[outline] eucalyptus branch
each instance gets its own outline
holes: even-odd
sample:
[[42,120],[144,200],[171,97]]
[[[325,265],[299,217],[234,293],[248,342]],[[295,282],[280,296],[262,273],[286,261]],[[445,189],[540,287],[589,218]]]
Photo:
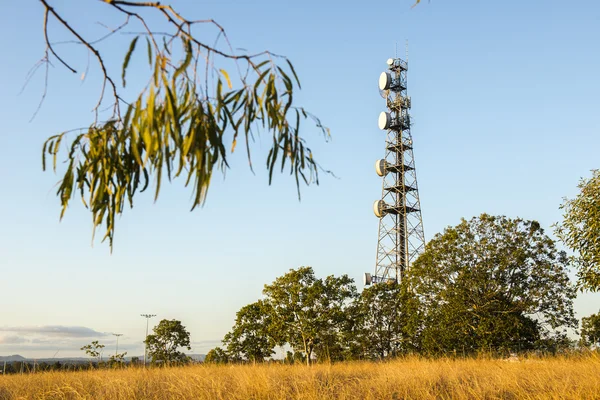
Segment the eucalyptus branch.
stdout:
[[[113,80],[108,73],[106,66],[100,54],[97,49],[83,38],[77,31],[73,29],[67,21],[66,21],[56,12],[54,8],[50,6],[46,0],[39,0],[45,6],[46,16],[50,13],[70,32],[95,55],[102,70],[104,77],[100,98],[94,110],[96,115],[96,121],[98,117],[98,109],[102,103],[107,82],[109,82],[112,88],[113,94],[115,100],[114,107],[114,116],[117,116],[120,120],[120,111],[119,102],[120,98],[117,91],[117,88]],[[46,35],[46,43],[51,50],[51,46],[47,36]],[[74,72],[77,72],[73,69],[70,69]],[[52,51],[55,56],[56,54]],[[57,56],[59,60],[61,59]]]
[[[108,33],[88,43],[92,45],[99,43],[107,39],[112,36],[116,33],[120,31],[129,24],[130,15],[126,15],[125,20],[122,24],[113,29],[111,29],[107,26],[103,24],[100,25],[110,30]],[[67,40],[65,41],[55,42],[51,43],[54,45],[73,44],[77,44],[79,45],[84,44],[79,41],[73,40]]]
[[[274,171],[287,168],[295,180],[300,198],[300,182],[318,184],[318,173],[325,170],[317,163],[300,132],[301,122],[308,120],[329,139],[329,132],[316,117],[294,103],[293,96],[300,83],[292,64],[287,58],[265,51],[253,54],[236,54],[222,26],[212,19],[196,20],[186,19],[171,7],[157,2],[103,1],[109,6],[125,15],[125,21],[95,42],[86,41],[46,0],[39,0],[45,7],[44,33],[47,45],[46,58],[51,54],[64,63],[53,51],[47,29],[47,18],[52,15],[81,44],[94,54],[103,76],[100,97],[94,109],[95,121],[71,140],[65,162],[67,168],[56,192],[62,203],[61,219],[75,193],[79,193],[84,204],[92,213],[94,230],[101,225],[106,226],[103,239],[108,239],[112,247],[117,216],[122,214],[126,203],[133,207],[133,196],[146,190],[154,177],[154,197],[157,201],[165,175],[169,181],[181,176],[194,192],[192,209],[205,203],[213,171],[229,169],[228,154],[234,152],[240,135],[244,139],[249,166],[252,171],[251,146],[255,132],[264,131],[272,135],[272,145],[265,163],[271,184]],[[145,38],[150,71],[146,87],[130,102],[120,96],[116,81],[108,69],[100,52],[93,44],[115,34],[135,20],[144,27],[131,41],[123,62],[121,78],[124,88],[131,59],[139,47],[140,37]],[[42,161],[45,169],[48,155],[55,170],[61,142],[68,133],[64,132],[48,139],[44,144]],[[165,17],[173,32],[153,31],[139,11],[145,8]],[[212,46],[194,35],[192,26],[203,23],[213,24],[219,31]],[[111,89],[114,100],[112,117],[101,123],[99,116],[107,88]],[[227,71],[216,64],[218,60],[232,60],[238,74],[233,80]],[[182,58],[175,60],[174,46],[181,44]],[[222,37],[229,50],[222,50],[217,47]],[[121,102],[125,105],[121,114]]]
[[44,35],[47,47],[54,56],[68,69],[74,73],[78,72],[74,69],[63,60],[54,50],[49,40],[48,35],[48,15],[51,9],[46,3],[46,7],[44,15],[44,21],[43,25]]

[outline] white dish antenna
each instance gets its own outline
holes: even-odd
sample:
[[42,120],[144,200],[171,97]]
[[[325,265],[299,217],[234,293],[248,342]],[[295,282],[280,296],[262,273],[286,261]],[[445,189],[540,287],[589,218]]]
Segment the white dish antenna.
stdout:
[[378,119],[378,125],[381,130],[387,130],[391,126],[392,118],[389,112],[381,112]]
[[392,66],[394,63],[394,59],[390,58],[386,61],[386,62],[388,66]]
[[388,72],[382,72],[379,78],[379,89],[382,90],[387,90],[389,89],[392,82],[392,77],[390,73]]
[[373,280],[372,279],[372,275],[369,273],[365,273],[364,275],[364,279],[363,281],[365,286],[371,285]]
[[379,200],[374,202],[373,206],[373,210],[376,217],[381,218],[386,214],[387,205],[383,200]]
[[381,160],[377,160],[375,164],[375,169],[378,176],[382,177],[387,174],[387,169],[388,163],[383,159],[379,159]]

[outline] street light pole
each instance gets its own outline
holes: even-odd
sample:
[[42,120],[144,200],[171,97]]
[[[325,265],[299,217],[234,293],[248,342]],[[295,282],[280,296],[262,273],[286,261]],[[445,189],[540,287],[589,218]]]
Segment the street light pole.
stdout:
[[118,345],[119,337],[123,335],[124,334],[115,333],[111,334],[114,335],[116,338],[116,342],[115,359],[118,353]]
[[141,316],[146,318],[147,319],[146,334],[144,343],[145,343],[144,362],[144,367],[146,367],[147,351],[147,341],[148,333],[149,319],[156,316],[155,314],[141,314]]

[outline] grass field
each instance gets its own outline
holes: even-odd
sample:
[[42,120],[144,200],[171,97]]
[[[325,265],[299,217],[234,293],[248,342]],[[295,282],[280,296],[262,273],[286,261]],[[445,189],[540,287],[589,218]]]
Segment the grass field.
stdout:
[[197,366],[162,369],[140,369],[61,372],[0,376],[0,399],[250,399],[600,399],[600,358],[593,356],[584,357],[531,359],[514,362],[499,360],[429,360],[413,358],[383,363],[354,362],[329,365],[303,366],[267,365]]

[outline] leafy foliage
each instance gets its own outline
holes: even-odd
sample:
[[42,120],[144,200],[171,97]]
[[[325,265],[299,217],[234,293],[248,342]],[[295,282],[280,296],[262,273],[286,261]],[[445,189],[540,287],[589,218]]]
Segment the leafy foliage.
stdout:
[[453,350],[468,350],[504,347],[513,349],[533,347],[541,340],[554,339],[563,341],[567,329],[578,327],[573,310],[573,300],[576,294],[567,276],[568,261],[565,253],[557,251],[554,243],[544,232],[538,222],[484,215],[448,228],[441,234],[437,234],[426,246],[426,250],[412,266],[409,275],[409,285],[419,299],[423,315],[422,350],[432,353]]
[[410,291],[405,283],[398,284],[394,282],[383,282],[364,289],[356,301],[352,309],[349,313],[354,324],[352,329],[348,331],[349,340],[354,341],[355,353],[359,358],[376,359],[382,359],[408,353],[416,349],[416,338],[419,328],[418,304],[414,295]]
[[587,317],[582,318],[581,323],[582,328],[581,333],[582,344],[586,346],[594,345],[595,346],[600,346],[600,311],[599,313],[593,314]]
[[[122,352],[124,353],[118,353],[110,356],[109,360],[109,364],[114,367],[124,367],[124,363],[125,361],[124,359],[127,354],[127,352]],[[133,359],[132,362],[133,364]]]
[[272,325],[271,332],[276,343],[281,345],[287,343],[297,351],[301,351],[305,354],[307,364],[310,364],[314,349],[318,349],[320,358],[334,350],[332,346],[338,342],[343,333],[343,328],[346,317],[345,310],[348,304],[356,295],[356,289],[351,278],[346,275],[339,277],[329,276],[324,279],[317,279],[311,267],[301,267],[277,278],[272,284],[264,286],[265,303],[269,304],[272,315]]
[[560,207],[563,211],[563,223],[556,226],[556,235],[577,255],[573,257],[574,264],[577,268],[578,286],[583,290],[600,291],[600,170],[593,170],[591,178],[581,180],[578,186],[580,192],[575,198],[570,200],[566,199]]
[[96,340],[80,348],[80,350],[85,351],[85,355],[86,354],[91,357],[97,359],[98,362],[100,362],[102,358],[102,349],[106,346],[102,344],[101,344]]
[[294,352],[288,351],[286,363],[295,363],[300,355],[310,365],[311,360],[330,361],[353,359],[386,359],[412,353],[433,355],[458,353],[467,354],[490,351],[514,351],[540,349],[554,351],[571,347],[574,343],[567,336],[568,330],[578,328],[572,305],[577,292],[567,276],[569,262],[565,252],[559,251],[537,222],[482,214],[436,235],[427,245],[424,253],[416,260],[401,283],[379,283],[365,289],[358,296],[352,279],[346,276],[318,279],[310,266],[293,269],[264,287],[262,300],[244,307],[238,312],[235,326],[225,339],[229,360],[263,360],[271,355],[274,346],[289,345]]
[[288,356],[288,362],[303,361],[310,365],[314,354],[318,360],[340,359],[344,357],[345,328],[348,321],[347,311],[351,301],[356,297],[356,289],[351,278],[345,275],[339,277],[329,276],[324,279],[317,279],[311,267],[301,267],[277,278],[271,285],[265,285],[263,292],[265,298],[242,308],[237,314],[234,328],[224,337],[224,342],[227,346],[227,353],[231,361],[244,361],[261,362],[272,355],[275,346],[289,345],[296,351]]
[[215,347],[209,351],[206,355],[204,362],[210,364],[225,364],[229,362],[229,356],[226,351],[219,347]]
[[235,360],[245,360],[253,362],[262,362],[267,358],[274,354],[273,350],[275,343],[270,332],[272,325],[272,311],[269,304],[260,300],[256,302],[243,307],[236,313],[236,321],[232,331],[226,334],[223,341],[226,345],[229,356]]
[[[132,208],[135,195],[146,190],[154,179],[154,200],[158,199],[163,182],[180,177],[193,189],[192,209],[204,203],[213,173],[217,170],[225,172],[239,139],[244,141],[247,158],[252,169],[251,149],[255,136],[262,131],[269,132],[271,145],[266,161],[270,184],[275,170],[288,170],[295,180],[300,197],[300,183],[318,182],[318,165],[300,132],[303,120],[310,119],[327,138],[330,133],[316,117],[294,103],[293,96],[301,86],[293,66],[287,59],[267,52],[251,55],[234,53],[231,46],[226,50],[207,45],[194,35],[193,26],[199,23],[210,23],[218,28],[217,38],[226,37],[224,30],[213,21],[191,21],[178,14],[172,7],[158,3],[111,0],[106,4],[127,17],[126,22],[115,31],[128,24],[130,17],[137,21],[144,32],[149,68],[147,85],[133,100],[125,101],[121,96],[121,90],[110,74],[98,50],[69,25],[46,0],[40,0],[46,8],[46,18],[53,16],[82,44],[94,54],[104,75],[104,82],[94,122],[71,138],[63,160],[67,167],[56,191],[62,204],[61,219],[72,199],[78,192],[84,204],[91,211],[94,229],[104,225],[103,240],[108,239],[112,250],[117,215],[122,214],[127,204]],[[55,171],[62,144],[71,130],[48,138],[43,147],[42,161],[45,170],[50,163]],[[140,8],[158,12],[172,26],[172,33],[154,32],[136,10]],[[135,36],[125,54],[121,74],[122,87],[126,87],[128,67],[140,46],[140,36]],[[112,114],[103,120],[99,119],[98,108],[102,104],[107,86],[113,90]],[[76,72],[53,51],[45,23],[47,47],[46,62],[51,53],[68,68]],[[226,69],[220,67],[229,65],[238,72],[232,79]]]
[[153,328],[154,334],[148,335],[145,342],[148,347],[148,351],[153,363],[161,362],[166,364],[179,363],[186,363],[189,359],[184,353],[178,350],[181,347],[191,350],[190,343],[190,334],[178,320],[169,320],[163,319]]

